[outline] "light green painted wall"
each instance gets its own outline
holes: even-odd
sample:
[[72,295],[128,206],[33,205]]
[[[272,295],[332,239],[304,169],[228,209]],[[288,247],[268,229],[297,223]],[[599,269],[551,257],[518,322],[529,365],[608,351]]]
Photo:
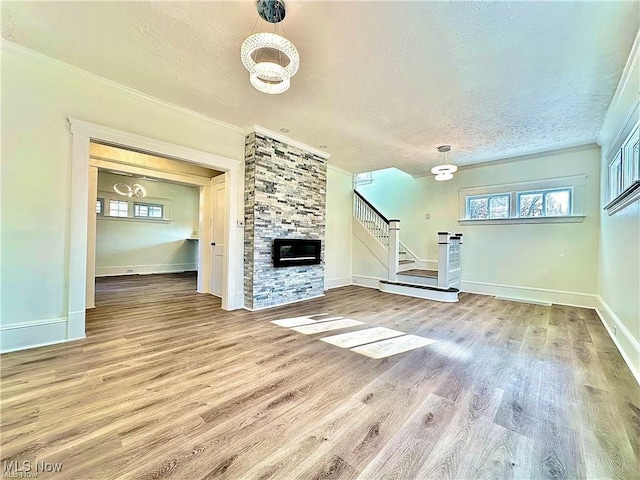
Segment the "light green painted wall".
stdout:
[[[452,181],[436,182],[431,175],[416,179],[396,169],[374,172],[374,183],[358,188],[387,218],[400,218],[400,238],[420,259],[437,261],[437,231],[447,231],[464,234],[463,281],[596,294],[597,290],[599,207],[599,169],[600,149],[595,146],[591,148],[564,151],[496,164],[492,164],[459,170]],[[585,219],[583,223],[493,225],[460,226],[458,222],[459,210],[458,189],[569,176],[587,174],[585,193]],[[354,274],[368,275],[354,267]],[[427,212],[431,219],[424,219]]]
[[[197,234],[199,209],[199,188],[169,183],[135,179],[134,181],[145,188],[148,195],[138,201],[153,203],[159,199],[170,201],[170,221],[161,222],[138,219],[122,219],[105,216],[97,216],[96,257],[96,276],[125,273],[130,270],[134,273],[158,273],[172,271],[197,270],[197,242],[185,239]],[[130,183],[132,178],[99,171],[98,180],[98,197],[102,196],[101,191],[113,195],[113,185],[118,182]]]
[[[636,373],[636,378],[640,378],[640,351],[638,347],[640,340],[640,202],[637,201],[611,217],[603,210],[600,229],[601,244],[599,262],[599,294],[606,305],[603,309],[610,309],[615,317],[608,320],[613,324],[620,322],[629,333],[632,339],[626,337],[619,327],[616,337],[619,345],[628,362],[631,362]],[[640,54],[638,48],[638,38],[636,38],[635,50],[627,64],[628,71],[626,77],[629,81],[620,85],[607,114],[599,139],[602,148],[601,167],[602,176],[600,205],[604,207],[609,201],[607,189],[607,172],[610,152],[617,149],[622,138],[616,141],[616,137],[626,126],[636,124],[639,116],[638,105],[640,101]]]
[[335,167],[329,164],[327,170],[326,221],[325,246],[325,289],[343,285],[351,284],[352,267],[351,254],[351,224],[352,218],[351,207],[353,200],[352,174]]
[[[67,265],[69,256],[77,253],[69,251],[70,178],[71,170],[71,138],[68,116],[239,160],[244,156],[244,134],[238,130],[133,93],[68,66],[2,41],[2,78],[2,233],[2,291],[1,324],[31,323],[67,317],[68,278]],[[46,339],[38,337],[35,342],[46,343]]]

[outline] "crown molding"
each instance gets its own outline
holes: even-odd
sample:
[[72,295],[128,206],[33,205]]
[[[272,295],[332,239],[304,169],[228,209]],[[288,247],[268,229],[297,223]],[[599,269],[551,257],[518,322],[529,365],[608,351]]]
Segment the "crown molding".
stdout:
[[164,107],[169,108],[177,112],[188,115],[201,121],[213,124],[217,126],[226,128],[238,134],[244,134],[244,130],[240,127],[221,121],[206,115],[177,105],[158,98],[89,72],[80,68],[30,49],[14,42],[2,39],[0,45],[3,51],[36,60],[67,71],[71,74],[80,78],[93,81],[117,90],[132,97],[155,103]]
[[308,152],[327,160],[332,155],[324,151],[320,150],[281,134],[272,131],[257,125],[253,125],[253,127],[249,129],[244,133],[248,134],[254,132],[269,137],[273,139]]

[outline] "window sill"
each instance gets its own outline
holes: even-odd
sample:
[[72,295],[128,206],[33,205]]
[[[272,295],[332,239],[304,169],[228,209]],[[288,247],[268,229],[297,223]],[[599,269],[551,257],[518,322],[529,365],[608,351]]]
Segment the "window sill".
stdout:
[[530,218],[515,218],[493,219],[459,219],[458,224],[468,226],[473,225],[494,225],[517,224],[531,224],[554,223],[581,223],[585,220],[585,215],[572,215],[570,216],[540,217]]
[[608,215],[610,216],[620,211],[632,203],[640,199],[640,180],[637,180],[625,190],[612,201],[604,207]]
[[97,220],[103,220],[122,221],[131,222],[154,223],[167,224],[171,222],[169,219],[158,219],[139,217],[121,217],[102,215],[97,215]]

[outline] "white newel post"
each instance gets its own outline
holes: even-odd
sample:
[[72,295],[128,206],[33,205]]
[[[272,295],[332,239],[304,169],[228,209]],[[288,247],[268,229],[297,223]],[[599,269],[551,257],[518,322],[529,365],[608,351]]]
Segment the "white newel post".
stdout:
[[461,280],[461,273],[462,263],[463,243],[463,234],[461,233],[456,233],[455,235],[460,238],[459,239],[459,260],[460,278],[460,282]]
[[439,252],[438,263],[438,288],[449,288],[449,242],[450,232],[438,232],[438,248]]
[[388,265],[388,281],[397,281],[397,275],[399,259],[399,242],[400,220],[389,220],[389,239],[388,252],[389,256]]

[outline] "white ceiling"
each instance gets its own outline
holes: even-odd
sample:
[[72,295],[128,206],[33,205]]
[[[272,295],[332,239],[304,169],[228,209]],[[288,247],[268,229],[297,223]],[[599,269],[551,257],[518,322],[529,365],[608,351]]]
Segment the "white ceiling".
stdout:
[[437,160],[436,146],[451,143],[454,163],[466,164],[595,142],[637,31],[640,17],[640,2],[359,2],[288,2],[284,31],[300,52],[301,65],[289,91],[279,96],[264,95],[253,88],[239,58],[240,43],[252,32],[257,16],[255,2],[2,2],[2,37],[104,77],[167,101],[244,128],[256,124],[275,131],[288,127],[288,136],[311,146],[327,145],[331,163],[351,171],[364,171],[395,166],[415,175],[426,173]]

